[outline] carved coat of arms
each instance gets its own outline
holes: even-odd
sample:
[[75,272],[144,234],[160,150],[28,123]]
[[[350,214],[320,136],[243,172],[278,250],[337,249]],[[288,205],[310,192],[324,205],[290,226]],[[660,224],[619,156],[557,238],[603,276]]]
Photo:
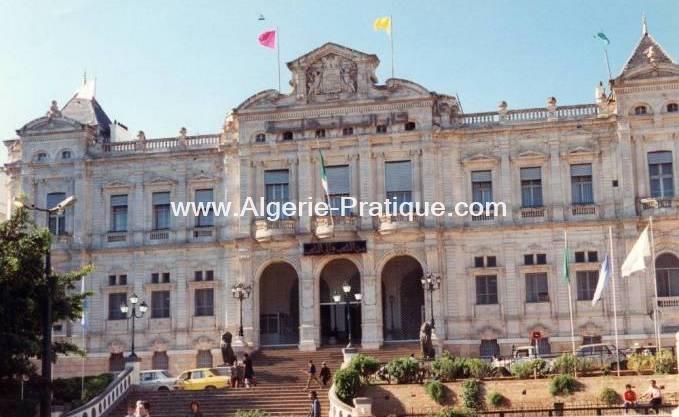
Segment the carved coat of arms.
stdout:
[[318,95],[338,95],[344,93],[354,94],[357,90],[357,67],[355,63],[334,53],[323,57],[314,63],[307,69],[306,76],[306,82],[307,92],[309,96]]

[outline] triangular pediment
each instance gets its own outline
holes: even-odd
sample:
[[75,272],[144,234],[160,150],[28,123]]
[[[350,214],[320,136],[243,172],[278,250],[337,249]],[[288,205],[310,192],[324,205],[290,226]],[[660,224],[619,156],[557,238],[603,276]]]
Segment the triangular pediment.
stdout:
[[527,150],[520,152],[517,156],[518,159],[543,159],[547,158],[545,154],[534,150]]
[[568,150],[569,155],[574,155],[589,154],[595,151],[591,148],[583,146],[577,146]]
[[28,123],[21,128],[17,130],[17,134],[21,136],[44,133],[52,133],[65,132],[82,129],[82,124],[75,120],[70,118],[61,116],[59,117],[51,117],[45,116],[36,119]]
[[479,152],[470,155],[462,160],[463,163],[481,163],[485,162],[490,163],[497,163],[498,158],[492,155],[483,152]]
[[132,188],[133,186],[134,185],[121,179],[112,179],[112,180],[104,184],[103,188]]
[[297,69],[307,67],[320,59],[329,55],[335,55],[354,61],[367,61],[372,62],[376,67],[379,63],[379,58],[374,54],[369,54],[331,42],[328,42],[323,45],[287,63],[288,68],[293,72]]

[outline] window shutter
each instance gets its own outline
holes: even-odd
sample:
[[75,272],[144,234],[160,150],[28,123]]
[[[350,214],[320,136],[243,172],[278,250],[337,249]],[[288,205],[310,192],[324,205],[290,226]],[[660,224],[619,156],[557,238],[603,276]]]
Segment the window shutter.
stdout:
[[395,162],[386,162],[385,165],[386,192],[407,191],[412,191],[412,176],[411,161],[397,161]]
[[661,164],[672,163],[672,151],[660,151],[658,152],[652,152],[648,153],[648,160],[649,164]]
[[265,171],[264,176],[264,180],[266,185],[275,184],[287,184],[289,181],[289,173],[287,169],[285,170],[269,170]]
[[170,193],[168,192],[156,192],[152,194],[152,204],[155,205],[159,205],[170,204]]
[[541,168],[539,167],[530,167],[526,168],[521,168],[520,172],[521,178],[521,180],[541,180]]
[[576,165],[571,165],[571,176],[591,176],[592,174],[592,165],[590,164],[578,164]]
[[350,175],[348,166],[344,165],[345,166],[332,166],[326,167],[326,173],[328,181],[329,194],[350,194]]
[[491,172],[492,171],[489,170],[485,171],[472,171],[471,175],[472,181],[473,182],[491,182],[492,180]]
[[127,205],[128,197],[127,195],[114,195],[112,196],[111,197],[111,206],[125,206]]

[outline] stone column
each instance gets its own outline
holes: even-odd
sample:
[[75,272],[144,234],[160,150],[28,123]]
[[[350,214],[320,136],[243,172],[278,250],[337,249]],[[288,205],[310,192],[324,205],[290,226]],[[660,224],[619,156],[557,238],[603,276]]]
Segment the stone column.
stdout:
[[[365,139],[362,139],[359,148],[359,156],[357,165],[359,172],[359,187],[358,194],[359,200],[368,202],[373,200],[375,196],[375,182],[374,161],[371,154],[369,144]],[[373,226],[373,219],[366,214],[360,219],[360,229],[371,230]]]
[[315,288],[315,280],[313,274],[313,266],[311,257],[301,257],[301,275],[299,279],[301,291],[300,302],[300,336],[299,349],[303,351],[315,351],[320,343],[318,321],[320,317],[318,306],[318,299]]
[[620,172],[620,185],[622,188],[622,197],[623,217],[635,216],[636,212],[635,191],[635,183],[636,179],[633,167],[635,163],[633,152],[637,152],[631,139],[630,129],[628,124],[618,125],[618,137],[621,169]]
[[[381,303],[377,303],[381,298],[381,289],[380,280],[374,270],[374,265],[373,250],[369,250],[367,253],[363,254],[363,265],[361,289],[363,295],[361,308],[362,320],[362,339],[361,344],[364,349],[378,349],[381,345],[383,341],[382,314]],[[370,248],[373,242],[368,242]]]
[[512,191],[512,185],[511,164],[509,159],[510,147],[509,138],[505,137],[498,138],[498,142],[500,153],[499,176],[496,177],[499,190],[498,196],[500,197],[499,201],[508,205],[506,212],[506,216],[499,218],[501,223],[511,224],[513,222]]
[[[564,217],[564,207],[569,200],[564,193],[567,187],[563,187],[559,138],[553,135],[549,140],[549,184],[545,184],[549,189],[549,194],[544,193],[549,196],[549,204],[552,209],[552,221],[563,221]],[[569,179],[566,176],[564,180]]]
[[[296,180],[298,185],[299,192],[297,201],[308,202],[308,197],[312,197],[312,201],[316,201],[316,191],[312,181],[314,177],[312,168],[314,168],[310,156],[309,150],[305,148],[299,151],[299,166],[297,172],[297,176]],[[309,233],[311,230],[311,217],[306,215],[299,215],[299,233]]]
[[[430,204],[436,200],[435,194],[436,196],[437,181],[430,180],[439,177],[439,176],[435,174],[438,170],[437,157],[433,151],[431,144],[427,144],[423,150],[420,160],[422,166],[421,170],[422,174],[418,186],[422,186],[422,196],[420,199],[421,203],[428,202]],[[424,219],[426,227],[435,227],[437,220],[435,217],[430,215]]]

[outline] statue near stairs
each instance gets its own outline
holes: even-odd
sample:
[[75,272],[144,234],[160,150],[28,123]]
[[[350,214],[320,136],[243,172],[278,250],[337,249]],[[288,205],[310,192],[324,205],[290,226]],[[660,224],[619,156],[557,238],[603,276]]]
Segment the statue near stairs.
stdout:
[[421,352],[423,359],[427,360],[435,358],[435,352],[432,341],[432,328],[430,322],[424,322],[421,327],[419,336]]
[[226,332],[222,335],[221,342],[221,351],[223,360],[225,365],[232,366],[237,359],[231,345],[232,341],[232,335],[230,332]]

